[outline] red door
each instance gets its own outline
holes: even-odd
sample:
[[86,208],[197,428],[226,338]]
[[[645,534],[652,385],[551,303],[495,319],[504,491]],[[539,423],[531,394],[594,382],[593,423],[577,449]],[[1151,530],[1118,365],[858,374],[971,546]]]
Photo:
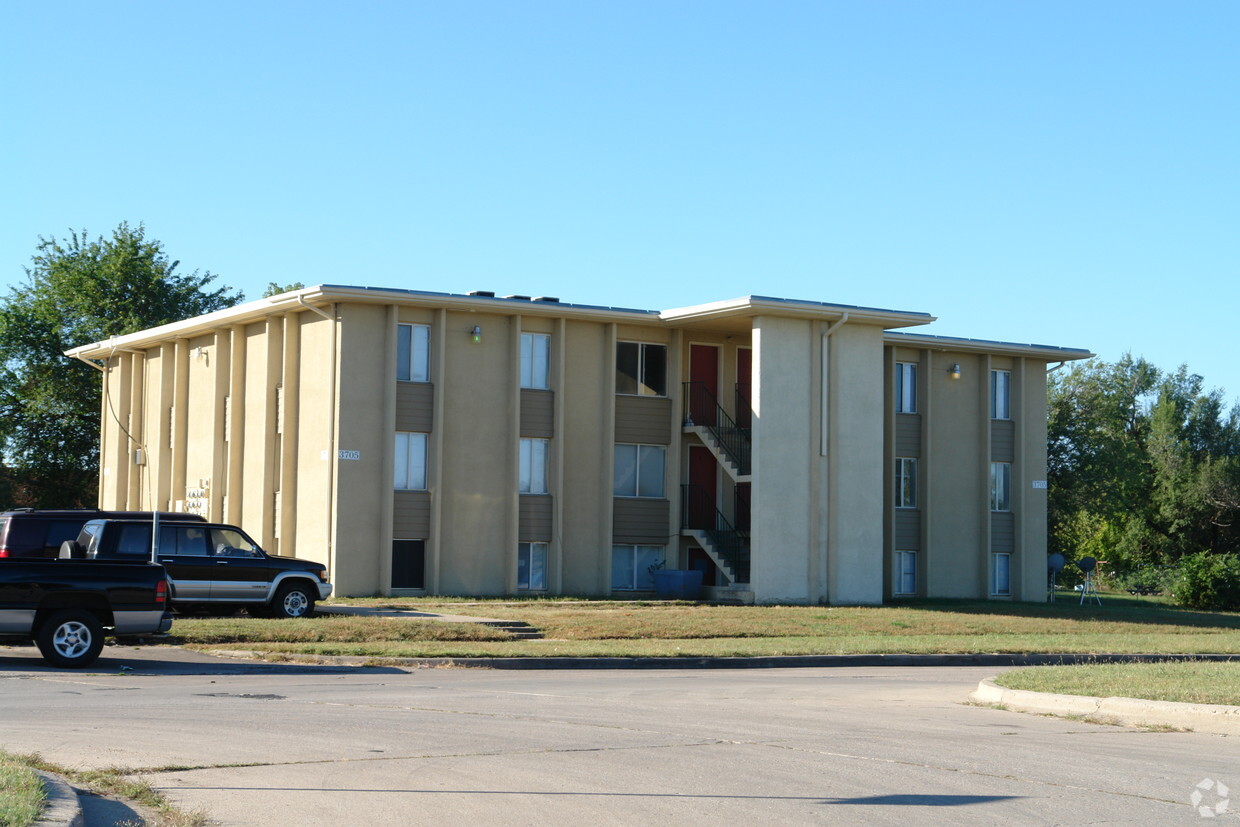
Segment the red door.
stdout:
[[751,391],[752,361],[752,350],[748,348],[738,348],[737,353],[736,421],[738,426],[742,428],[750,428],[752,424]]
[[689,528],[712,529],[716,528],[717,461],[709,449],[699,446],[690,446],[689,463]]
[[691,391],[689,403],[691,416],[694,423],[700,425],[716,425],[716,401],[718,397],[718,384],[719,352],[717,347],[693,344],[690,348],[690,373]]

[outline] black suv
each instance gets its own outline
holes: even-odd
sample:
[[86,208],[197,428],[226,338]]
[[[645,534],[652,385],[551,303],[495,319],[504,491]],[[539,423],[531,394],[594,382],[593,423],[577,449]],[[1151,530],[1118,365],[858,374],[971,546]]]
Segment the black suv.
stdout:
[[[76,539],[84,524],[89,520],[114,518],[151,519],[151,512],[131,511],[105,511],[97,509],[40,509],[22,508],[0,513],[0,558],[57,558],[62,542]],[[161,519],[192,520],[202,521],[201,516],[184,513],[161,512]]]
[[[251,613],[280,617],[303,617],[313,612],[316,600],[325,599],[333,592],[322,563],[289,557],[269,556],[239,528],[224,524],[185,521],[180,519],[166,521],[161,518],[157,561],[165,567],[172,587],[172,606],[182,612],[200,607],[225,608],[246,607]],[[75,542],[66,543],[59,556],[114,560],[150,560],[152,545],[152,520],[97,519],[85,522]]]

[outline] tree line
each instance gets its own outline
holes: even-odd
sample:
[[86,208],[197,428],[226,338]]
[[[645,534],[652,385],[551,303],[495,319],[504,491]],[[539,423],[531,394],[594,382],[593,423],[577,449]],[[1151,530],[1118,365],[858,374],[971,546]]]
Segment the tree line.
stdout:
[[[160,241],[146,237],[145,226],[122,223],[107,237],[90,238],[86,231],[71,231],[67,238],[40,238],[23,283],[14,286],[0,302],[0,508],[27,506],[57,508],[97,506],[102,373],[63,355],[68,349],[233,306],[244,300],[241,292],[212,284],[217,278],[209,272],[180,273],[178,260],[170,260]],[[282,287],[272,282],[264,296],[301,288],[301,283]]]
[[1222,390],[1206,388],[1203,378],[1183,366],[1165,373],[1144,359],[1126,355],[1114,363],[1093,359],[1050,374],[1048,388],[1049,549],[1072,561],[1087,555],[1107,562],[1107,569],[1123,577],[1208,556],[1225,556],[1232,567],[1240,550],[1240,405],[1227,406]]

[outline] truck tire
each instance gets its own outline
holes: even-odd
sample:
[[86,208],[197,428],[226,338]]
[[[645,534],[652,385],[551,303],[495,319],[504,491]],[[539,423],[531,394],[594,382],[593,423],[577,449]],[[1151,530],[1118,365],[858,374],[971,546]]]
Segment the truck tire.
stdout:
[[312,586],[302,580],[283,583],[278,589],[272,601],[268,607],[270,615],[276,618],[296,618],[309,616],[313,613],[316,596]]
[[67,609],[54,613],[40,626],[36,638],[36,643],[45,660],[54,666],[65,668],[81,668],[93,663],[102,651],[104,640],[103,628],[99,620],[90,612],[74,609]]

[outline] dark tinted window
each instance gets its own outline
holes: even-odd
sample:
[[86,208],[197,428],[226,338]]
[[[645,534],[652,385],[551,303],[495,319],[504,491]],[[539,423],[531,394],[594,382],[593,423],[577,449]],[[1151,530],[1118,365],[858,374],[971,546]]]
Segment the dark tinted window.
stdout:
[[630,342],[618,342],[617,347],[617,353],[616,394],[637,394],[639,382],[639,344]]
[[425,544],[423,540],[394,540],[392,554],[392,588],[410,588],[421,589],[425,587],[424,570],[424,548]]
[[617,370],[616,375],[616,393],[623,394],[666,396],[666,346],[646,343],[618,342],[616,357]]
[[662,396],[666,396],[666,347],[662,345],[642,344],[642,393]]
[[117,536],[116,555],[123,557],[149,558],[151,553],[151,527],[147,525],[134,525],[121,525]]
[[58,551],[62,542],[76,539],[83,525],[82,520],[55,520],[50,523],[46,537],[46,546],[49,550]]
[[5,543],[9,548],[28,549],[38,551],[44,548],[48,524],[46,520],[26,518],[10,518]]

